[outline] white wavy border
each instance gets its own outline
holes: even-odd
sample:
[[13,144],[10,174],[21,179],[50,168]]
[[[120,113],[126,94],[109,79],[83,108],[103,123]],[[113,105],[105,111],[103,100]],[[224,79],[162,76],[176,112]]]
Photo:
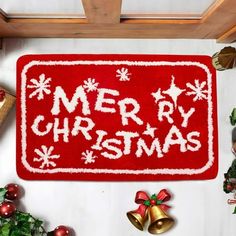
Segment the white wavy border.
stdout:
[[[76,61],[32,61],[24,66],[21,75],[22,79],[21,84],[21,110],[22,114],[21,127],[22,140],[21,138],[22,151],[22,155],[21,159],[24,166],[27,170],[33,173],[47,173],[51,174],[56,173],[82,173],[105,174],[125,174],[140,175],[140,174],[147,175],[145,174],[152,175],[162,174],[169,175],[195,175],[200,174],[204,172],[210,168],[213,164],[214,160],[213,143],[213,120],[212,115],[213,111],[212,102],[212,75],[209,70],[207,66],[203,64],[198,62],[188,61],[179,61],[175,62],[163,61],[121,61],[89,60],[80,60]],[[26,84],[27,78],[26,74],[29,69],[34,66],[39,66],[41,65],[52,66],[56,66],[60,65],[64,66],[79,65],[117,65],[140,66],[194,66],[199,67],[205,71],[207,75],[208,93],[208,160],[206,164],[202,167],[198,169],[192,169],[188,168],[182,169],[170,169],[166,168],[160,169],[146,169],[140,170],[118,169],[102,169],[80,168],[59,168],[43,170],[42,169],[34,168],[30,166],[26,159],[26,151],[27,147],[26,138],[26,124],[27,120],[26,97]]]

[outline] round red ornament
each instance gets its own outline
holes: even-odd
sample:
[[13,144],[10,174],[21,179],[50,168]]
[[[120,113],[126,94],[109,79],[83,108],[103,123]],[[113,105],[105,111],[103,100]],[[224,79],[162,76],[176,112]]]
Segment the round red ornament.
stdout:
[[232,184],[227,184],[226,188],[227,188],[228,191],[232,191],[233,189],[233,188]]
[[5,201],[1,203],[0,206],[0,216],[4,218],[8,218],[12,216],[15,213],[16,209],[15,205],[11,202],[10,202]]
[[5,96],[5,91],[1,89],[0,90],[0,102],[2,102],[4,100]]
[[18,199],[19,195],[19,186],[17,184],[11,183],[5,186],[5,187],[7,191],[5,195],[6,199],[10,200],[14,200]]
[[70,233],[68,228],[65,226],[61,225],[57,227],[56,228],[54,231],[54,236],[69,236],[69,232]]

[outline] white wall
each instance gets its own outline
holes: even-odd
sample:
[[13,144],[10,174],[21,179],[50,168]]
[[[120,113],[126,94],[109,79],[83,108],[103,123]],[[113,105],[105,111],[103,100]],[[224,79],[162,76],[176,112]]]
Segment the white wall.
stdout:
[[[174,195],[170,203],[173,207],[170,212],[177,220],[176,227],[164,235],[185,236],[236,236],[236,215],[232,215],[233,207],[226,204],[228,197],[222,190],[223,174],[230,165],[233,157],[230,151],[231,145],[231,133],[232,127],[229,123],[229,115],[232,109],[236,104],[236,69],[217,73],[218,95],[219,150],[219,172],[216,179],[208,181],[152,182],[83,182],[77,181],[73,182],[55,181],[24,181],[18,178],[16,173],[15,152],[15,111],[12,111],[0,131],[0,187],[10,182],[15,182],[24,187],[25,194],[20,201],[28,212],[48,222],[48,230],[60,224],[70,225],[80,236],[135,236],[148,235],[148,233],[136,230],[126,218],[126,212],[137,207],[133,200],[137,190],[143,189],[153,194],[162,188],[168,188]],[[58,39],[9,39],[4,41],[4,46],[0,53],[0,84],[14,91],[16,79],[16,60],[22,55],[32,53],[104,53],[183,54],[200,54],[211,55],[226,45],[217,44],[212,40],[108,40],[98,40],[92,39],[88,40]]]

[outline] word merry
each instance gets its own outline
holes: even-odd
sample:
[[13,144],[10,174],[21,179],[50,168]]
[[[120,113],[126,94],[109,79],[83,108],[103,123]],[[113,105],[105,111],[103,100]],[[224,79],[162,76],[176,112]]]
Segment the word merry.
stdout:
[[[54,115],[60,114],[61,110],[61,105],[62,103],[69,113],[75,112],[80,100],[82,106],[82,115],[91,115],[90,104],[86,94],[82,86],[78,86],[70,101],[62,87],[57,86],[54,93],[54,99],[53,106],[50,112]],[[143,125],[143,121],[137,114],[140,110],[140,106],[137,100],[130,98],[125,98],[117,102],[119,108],[119,113],[121,117],[121,121],[123,126],[128,125],[128,120],[131,119],[139,125]],[[110,97],[116,97],[120,95],[119,91],[105,88],[100,88],[102,89],[98,89],[98,95],[95,104],[94,110],[105,113],[116,113],[117,111],[114,105],[116,103],[115,99]],[[174,119],[170,116],[174,113],[174,105],[167,101],[159,101],[159,107],[157,116],[159,121],[163,121],[165,117],[170,124],[174,123]],[[183,107],[179,105],[178,110],[180,114],[183,119],[181,126],[187,128],[188,120],[194,112],[196,110],[193,108],[185,112]]]

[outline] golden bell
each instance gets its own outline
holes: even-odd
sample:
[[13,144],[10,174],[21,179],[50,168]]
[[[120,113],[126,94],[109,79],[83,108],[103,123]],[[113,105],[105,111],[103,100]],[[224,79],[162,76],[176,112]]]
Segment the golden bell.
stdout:
[[154,234],[158,234],[163,233],[170,229],[174,224],[174,219],[169,216],[158,206],[152,206],[150,209],[150,224],[148,228],[149,233]]
[[140,205],[138,209],[133,211],[128,212],[127,215],[128,218],[133,225],[138,229],[142,231],[143,231],[145,223],[146,223],[147,219],[147,210],[146,206],[142,205]]

